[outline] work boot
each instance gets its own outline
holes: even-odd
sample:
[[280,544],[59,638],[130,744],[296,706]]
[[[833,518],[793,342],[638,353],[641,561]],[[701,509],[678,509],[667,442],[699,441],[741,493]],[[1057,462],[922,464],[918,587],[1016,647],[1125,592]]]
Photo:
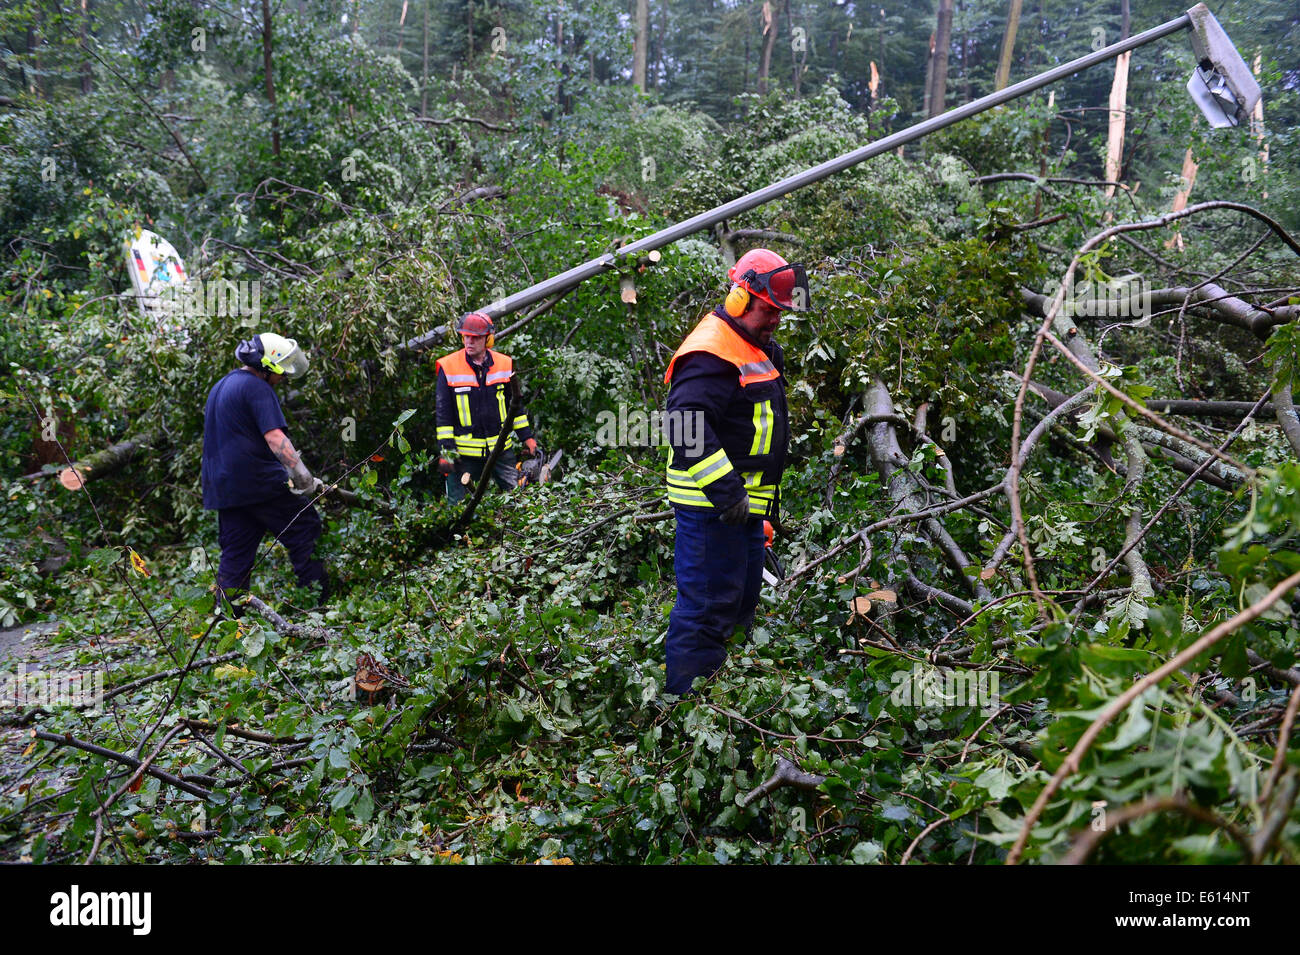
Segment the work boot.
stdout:
[[325,576],[307,585],[309,589],[318,593],[318,600],[312,609],[318,609],[322,608],[336,591],[336,587],[329,573]]

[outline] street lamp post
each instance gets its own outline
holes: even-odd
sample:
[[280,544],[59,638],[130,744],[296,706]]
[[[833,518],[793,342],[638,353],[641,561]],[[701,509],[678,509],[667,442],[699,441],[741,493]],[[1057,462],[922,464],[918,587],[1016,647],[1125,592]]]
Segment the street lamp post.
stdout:
[[[1187,88],[1213,127],[1235,126],[1250,113],[1261,94],[1257,81],[1219,23],[1203,2],[1197,4],[1180,17],[951,110],[651,234],[614,252],[603,255],[476,310],[498,318],[570,289],[588,279],[669,244],[881,154],[892,151],[960,121],[1020,97],[1117,56],[1183,30],[1188,30],[1198,64]],[[440,342],[448,331],[443,326],[403,343],[406,349],[419,350]]]

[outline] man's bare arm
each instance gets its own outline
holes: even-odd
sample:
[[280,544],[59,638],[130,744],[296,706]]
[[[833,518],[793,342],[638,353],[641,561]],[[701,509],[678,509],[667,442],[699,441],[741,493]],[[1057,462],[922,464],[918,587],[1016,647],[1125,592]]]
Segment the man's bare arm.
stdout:
[[272,453],[286,469],[292,472],[302,459],[283,430],[277,428],[265,433],[264,437]]
[[293,487],[301,491],[313,487],[314,480],[302,461],[300,455],[282,429],[277,428],[264,433],[264,438],[273,454],[289,473]]

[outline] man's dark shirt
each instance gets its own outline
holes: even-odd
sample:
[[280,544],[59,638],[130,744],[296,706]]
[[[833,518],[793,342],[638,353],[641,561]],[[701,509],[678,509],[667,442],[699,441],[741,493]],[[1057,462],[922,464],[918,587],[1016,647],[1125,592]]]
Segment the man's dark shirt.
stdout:
[[203,507],[209,510],[246,506],[272,499],[286,486],[287,472],[270,450],[264,436],[266,432],[286,428],[286,423],[272,385],[256,375],[242,370],[234,370],[213,386],[206,402],[202,462]]

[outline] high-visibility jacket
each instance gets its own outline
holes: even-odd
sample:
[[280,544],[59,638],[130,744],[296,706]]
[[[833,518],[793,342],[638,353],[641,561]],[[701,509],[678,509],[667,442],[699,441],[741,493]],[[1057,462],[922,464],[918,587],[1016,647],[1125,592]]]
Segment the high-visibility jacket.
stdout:
[[676,507],[704,510],[728,508],[748,493],[751,514],[773,519],[778,518],[779,488],[789,441],[788,411],[783,374],[783,352],[774,341],[763,348],[754,342],[720,309],[705,316],[674,353],[664,376],[670,387],[664,424],[672,450],[667,473],[668,501]]
[[[488,458],[507,417],[511,400],[519,394],[518,382],[513,376],[512,358],[489,349],[483,364],[476,366],[468,360],[463,348],[437,360],[436,435],[444,451],[456,451],[461,457]],[[515,414],[509,429],[522,442],[534,437],[525,411],[518,403]],[[506,436],[506,449],[512,446],[512,436]]]

